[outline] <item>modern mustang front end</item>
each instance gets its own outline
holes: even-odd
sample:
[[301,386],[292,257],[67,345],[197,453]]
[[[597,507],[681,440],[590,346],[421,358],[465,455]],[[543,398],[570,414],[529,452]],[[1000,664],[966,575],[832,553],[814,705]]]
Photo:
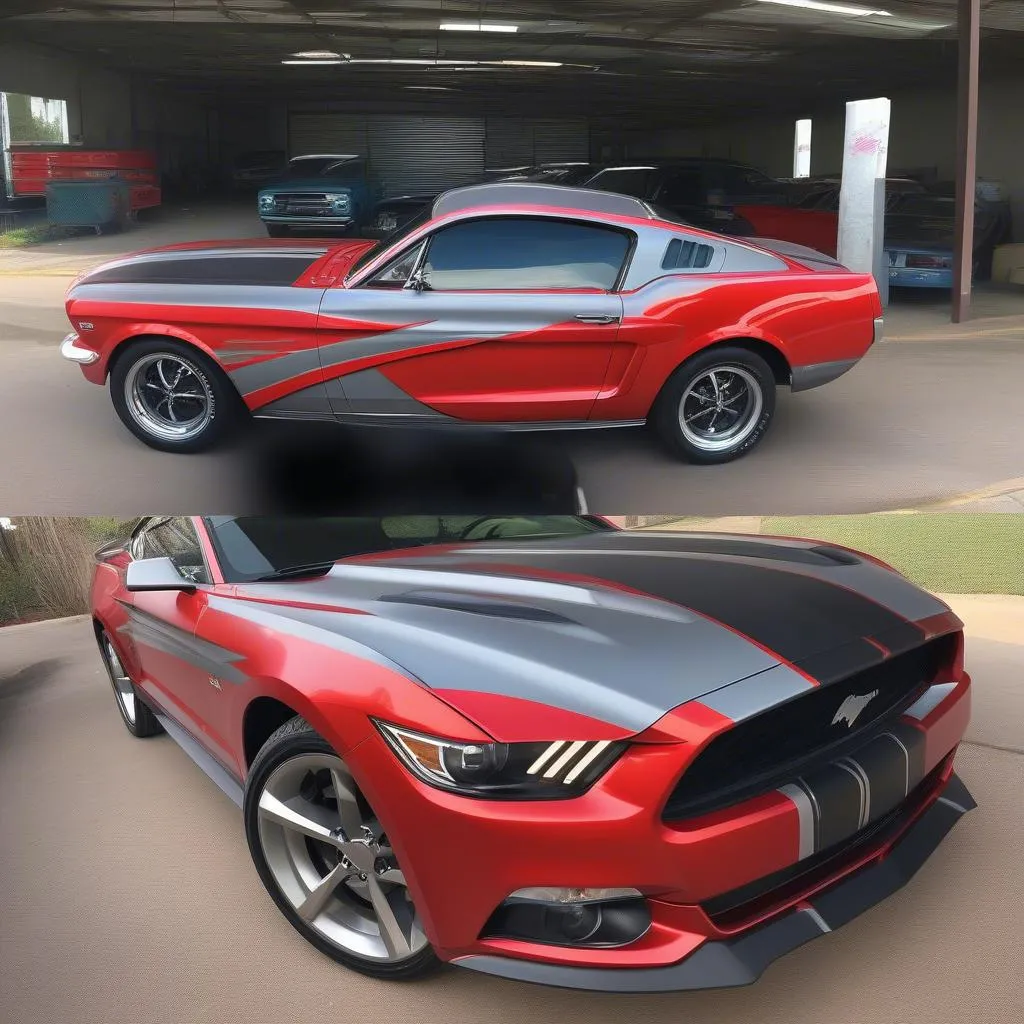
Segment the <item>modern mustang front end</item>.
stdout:
[[[347,756],[387,829],[432,944],[441,959],[486,973],[559,986],[614,991],[660,991],[752,983],[774,958],[839,926],[901,887],[974,802],[953,771],[953,758],[969,718],[970,680],[963,668],[963,636],[951,614],[917,645],[788,700],[772,701],[755,675],[685,703],[639,734],[561,711],[557,720],[517,699],[461,708],[452,694],[439,695],[490,735],[528,737],[531,720],[545,739],[487,743],[477,738],[438,737],[394,720],[374,719],[375,732]],[[549,734],[554,722],[561,721],[561,739]]]

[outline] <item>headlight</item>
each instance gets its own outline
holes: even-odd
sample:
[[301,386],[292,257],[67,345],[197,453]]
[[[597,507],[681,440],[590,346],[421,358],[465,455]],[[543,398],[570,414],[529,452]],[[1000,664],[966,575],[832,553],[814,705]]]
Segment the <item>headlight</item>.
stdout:
[[259,204],[261,208],[269,208],[273,206],[275,198],[273,194],[259,195]]
[[349,196],[346,194],[327,194],[324,198],[334,206],[345,207],[349,205]]
[[567,799],[583,794],[616,761],[625,749],[626,743],[609,741],[563,741],[532,743],[467,743],[425,735],[375,720],[375,725],[394,752],[413,774],[434,787],[483,798],[532,800]]

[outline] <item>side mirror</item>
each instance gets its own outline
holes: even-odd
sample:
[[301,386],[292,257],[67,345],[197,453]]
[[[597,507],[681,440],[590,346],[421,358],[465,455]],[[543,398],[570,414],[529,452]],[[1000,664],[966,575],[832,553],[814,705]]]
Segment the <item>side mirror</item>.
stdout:
[[425,269],[421,266],[413,272],[413,273],[408,279],[405,285],[405,289],[420,292],[430,290],[430,284]]
[[192,593],[196,591],[196,584],[182,577],[169,557],[157,557],[130,562],[126,571],[126,587],[129,592],[175,591]]

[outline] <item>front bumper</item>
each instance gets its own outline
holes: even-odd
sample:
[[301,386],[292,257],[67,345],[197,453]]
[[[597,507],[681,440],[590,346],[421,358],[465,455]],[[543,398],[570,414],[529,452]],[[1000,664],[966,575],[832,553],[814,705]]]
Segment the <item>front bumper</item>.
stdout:
[[754,983],[773,961],[815,938],[835,930],[902,888],[916,873],[962,816],[977,805],[963,782],[954,774],[931,805],[909,828],[882,859],[878,859],[810,897],[786,913],[734,938],[706,942],[682,962],[657,968],[592,968],[485,955],[469,956],[453,961],[459,966],[500,977],[561,987],[622,993],[657,992],[742,986]]
[[77,333],[69,333],[63,340],[60,346],[60,353],[63,358],[83,366],[87,366],[96,363],[100,358],[100,353],[79,344],[80,339]]
[[927,288],[947,290],[953,288],[953,272],[951,268],[924,269],[906,268],[893,268],[889,270],[889,286],[915,288]]
[[356,223],[353,217],[349,215],[336,217],[331,216],[301,217],[266,215],[261,215],[261,221],[266,224],[278,224],[296,227],[309,227],[313,228],[322,226],[335,227],[349,227]]
[[[868,861],[880,859],[933,804],[952,776],[952,759],[970,714],[970,678],[964,673],[957,682],[937,682],[899,722],[889,725],[906,757],[883,762],[865,748],[862,766],[870,781],[874,816],[857,823],[866,812],[853,777],[842,771],[847,784],[809,772],[807,784],[817,800],[816,825],[807,815],[808,801],[795,799],[788,785],[691,817],[663,819],[663,809],[692,757],[728,725],[728,719],[696,703],[682,706],[661,721],[655,738],[625,754],[590,791],[572,800],[532,802],[475,800],[428,787],[409,775],[380,737],[371,737],[345,756],[390,837],[432,945],[442,960],[481,970],[544,981],[563,968],[589,988],[590,972],[626,977],[621,971],[647,971],[643,978],[676,977],[681,965],[708,944],[723,953],[767,923],[788,916],[802,901],[837,884]],[[638,889],[647,900],[652,924],[646,933],[625,945],[589,948],[516,938],[495,925],[494,915],[511,894],[531,886]],[[900,815],[895,822],[883,821],[889,807]],[[773,945],[770,960],[789,947]],[[666,987],[687,987],[676,979]]]

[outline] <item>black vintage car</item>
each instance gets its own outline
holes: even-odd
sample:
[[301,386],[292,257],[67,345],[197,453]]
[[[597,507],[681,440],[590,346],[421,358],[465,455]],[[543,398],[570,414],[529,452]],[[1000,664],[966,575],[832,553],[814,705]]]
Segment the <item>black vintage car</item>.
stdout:
[[723,234],[750,236],[757,234],[752,225],[730,209],[735,205],[788,204],[792,185],[771,177],[757,169],[734,161],[712,158],[689,158],[666,163],[609,167],[597,173],[585,182],[585,187],[634,196],[695,226]]
[[[487,170],[483,176],[471,184],[482,184],[503,181],[528,181],[554,185],[579,186],[599,169],[590,163],[544,163],[544,164]],[[406,224],[432,206],[440,192],[432,191],[387,197],[377,204],[367,226],[361,233],[366,237],[384,237]],[[453,188],[466,182],[452,183]]]

